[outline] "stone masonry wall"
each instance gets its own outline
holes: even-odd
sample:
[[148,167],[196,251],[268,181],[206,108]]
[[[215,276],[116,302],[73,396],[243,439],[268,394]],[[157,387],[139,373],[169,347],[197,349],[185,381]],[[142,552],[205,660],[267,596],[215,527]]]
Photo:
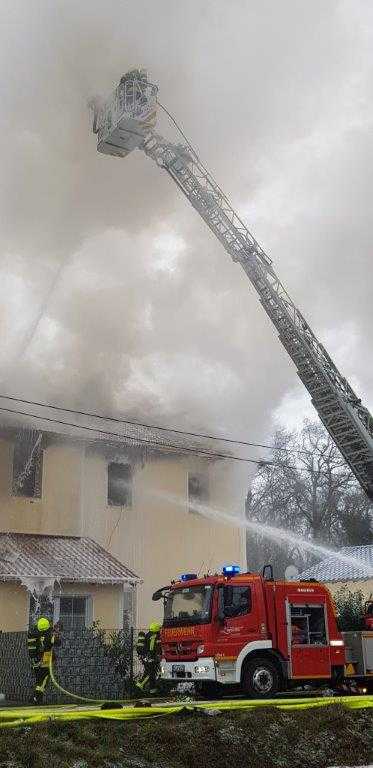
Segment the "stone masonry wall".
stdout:
[[[100,637],[91,630],[63,631],[61,647],[55,650],[54,672],[56,679],[63,688],[78,695],[101,699],[110,698],[110,699],[123,698],[128,694],[133,664],[129,663],[126,678],[117,670],[115,662],[108,653],[107,647]],[[0,692],[5,694],[6,699],[12,701],[29,701],[32,695],[34,678],[27,650],[27,632],[16,632],[14,633],[0,633]],[[72,700],[56,690],[50,681],[48,685],[45,699],[46,703],[64,703]],[[125,642],[131,643],[129,635]]]

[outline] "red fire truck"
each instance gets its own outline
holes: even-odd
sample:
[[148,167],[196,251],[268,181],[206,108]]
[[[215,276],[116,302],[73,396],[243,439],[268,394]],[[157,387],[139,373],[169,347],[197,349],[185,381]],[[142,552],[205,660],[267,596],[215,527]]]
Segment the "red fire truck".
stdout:
[[262,574],[240,573],[238,566],[226,566],[222,573],[199,578],[194,574],[185,574],[178,580],[154,593],[153,600],[164,599],[164,619],[161,635],[162,652],[161,677],[165,682],[194,682],[198,691],[207,696],[218,694],[224,686],[237,685],[253,698],[270,697],[282,690],[290,689],[302,683],[328,682],[332,687],[342,683],[347,676],[362,683],[373,680],[373,632],[341,633],[338,628],[334,605],[328,589],[320,583],[309,581],[274,581],[272,566],[265,566]]

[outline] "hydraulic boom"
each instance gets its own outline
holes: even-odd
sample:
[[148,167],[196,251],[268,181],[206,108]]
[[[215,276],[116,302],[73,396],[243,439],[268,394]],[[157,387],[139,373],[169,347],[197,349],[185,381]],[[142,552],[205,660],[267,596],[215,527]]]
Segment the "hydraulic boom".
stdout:
[[204,167],[190,144],[185,145],[169,142],[153,130],[157,100],[157,87],[149,82],[145,70],[133,70],[122,77],[118,87],[105,105],[95,107],[94,130],[98,135],[98,151],[120,157],[126,156],[132,149],[139,148],[173,179],[189,201],[219,240],[235,262],[239,263],[258,293],[260,301],[277,330],[280,340],[294,362],[299,376],[309,392],[319,416],[366,494],[373,501],[373,417],[341,374],[276,275],[271,261],[234,210],[226,197],[209,172]]

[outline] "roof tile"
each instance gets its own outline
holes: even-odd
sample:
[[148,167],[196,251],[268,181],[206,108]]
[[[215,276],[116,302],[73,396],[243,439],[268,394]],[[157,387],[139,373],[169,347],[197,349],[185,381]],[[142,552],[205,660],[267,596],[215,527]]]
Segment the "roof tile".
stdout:
[[59,581],[94,583],[132,583],[140,581],[139,577],[94,541],[85,537],[54,536],[12,533],[2,533],[0,537],[0,581],[10,581],[32,579],[52,579]]
[[[343,560],[336,555],[326,559],[306,570],[301,574],[299,578],[304,579],[312,578],[322,582],[344,582],[362,580],[367,580],[373,577],[373,545],[359,546],[343,547],[339,552],[343,556]],[[359,560],[361,563],[361,568],[359,565]]]

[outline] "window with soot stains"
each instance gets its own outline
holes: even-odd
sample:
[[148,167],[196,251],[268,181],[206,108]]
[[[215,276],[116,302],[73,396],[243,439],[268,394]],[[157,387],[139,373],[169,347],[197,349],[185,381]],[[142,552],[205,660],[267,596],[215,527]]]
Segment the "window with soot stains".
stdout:
[[133,478],[132,473],[132,467],[128,464],[113,462],[108,464],[108,504],[111,506],[117,506],[130,508],[132,505],[132,482]]
[[197,514],[202,512],[198,507],[208,502],[209,498],[209,480],[207,475],[201,473],[189,472],[188,475],[188,486],[187,490],[188,496],[188,512]]

